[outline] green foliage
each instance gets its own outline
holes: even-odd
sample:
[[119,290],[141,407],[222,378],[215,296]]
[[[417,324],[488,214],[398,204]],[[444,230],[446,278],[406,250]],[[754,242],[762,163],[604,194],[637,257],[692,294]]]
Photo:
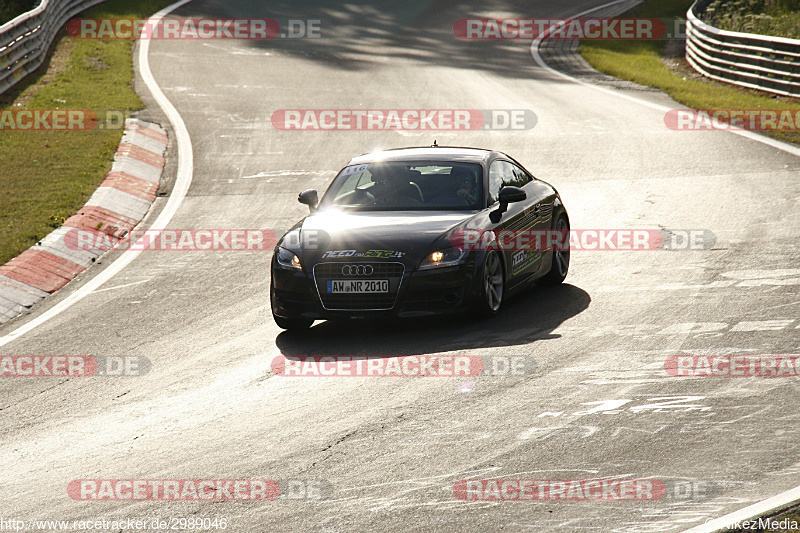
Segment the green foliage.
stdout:
[[706,23],[725,30],[800,39],[800,0],[737,0],[733,1],[715,0],[707,8],[702,17]]
[[0,0],[0,25],[1,25],[15,18],[20,15],[33,9],[39,4],[39,0]]

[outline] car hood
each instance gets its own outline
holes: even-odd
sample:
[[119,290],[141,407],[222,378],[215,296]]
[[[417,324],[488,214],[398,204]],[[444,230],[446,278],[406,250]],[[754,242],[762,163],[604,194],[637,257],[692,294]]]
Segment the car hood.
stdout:
[[311,214],[300,224],[300,235],[304,262],[361,260],[371,259],[400,261],[413,267],[423,256],[431,252],[433,247],[447,246],[447,235],[473,216],[474,212],[464,211],[369,212],[350,212],[331,211]]

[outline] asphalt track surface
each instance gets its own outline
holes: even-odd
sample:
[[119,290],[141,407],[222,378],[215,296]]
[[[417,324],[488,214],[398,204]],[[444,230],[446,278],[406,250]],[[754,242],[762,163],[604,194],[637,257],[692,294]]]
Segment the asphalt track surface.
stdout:
[[[509,41],[464,42],[453,38],[452,22],[468,16],[564,17],[586,10],[599,2],[386,3],[270,3],[193,1],[174,12],[180,16],[322,19],[322,38],[268,41],[151,41],[150,62],[155,79],[185,121],[193,145],[194,179],[169,228],[288,228],[307,211],[295,198],[300,189],[322,188],[351,156],[375,149],[432,143],[488,147],[509,153],[560,191],[575,228],[710,229],[718,239],[713,249],[688,251],[575,252],[564,286],[533,289],[506,303],[501,315],[487,322],[468,318],[382,323],[318,323],[305,335],[284,334],[271,320],[268,298],[270,252],[145,252],[89,296],[2,348],[3,355],[143,356],[153,364],[146,376],[119,378],[17,378],[0,380],[3,465],[0,488],[4,518],[73,520],[103,518],[225,517],[231,531],[519,531],[679,531],[797,486],[800,468],[798,379],[673,378],[664,371],[664,359],[678,354],[796,354],[800,349],[799,247],[800,158],[728,132],[673,132],[664,126],[662,111],[569,81],[534,65],[528,43]],[[424,132],[278,131],[269,122],[274,110],[293,108],[533,109],[540,120],[532,131]],[[415,355],[436,353],[523,357],[538,369],[528,377],[426,378],[284,378],[269,371],[272,358],[281,355]],[[299,479],[324,481],[334,488],[327,500],[281,498],[268,502],[73,501],[66,492],[70,480],[85,479]],[[715,483],[714,497],[653,501],[465,502],[452,495],[457,480],[481,478],[690,480]],[[116,252],[26,316],[0,328],[0,337],[46,311],[114,263]],[[681,107],[659,92],[617,91],[669,107]],[[173,146],[166,178],[174,180],[177,156]],[[167,123],[151,99],[151,118]],[[167,200],[162,197],[147,220],[153,221]]]

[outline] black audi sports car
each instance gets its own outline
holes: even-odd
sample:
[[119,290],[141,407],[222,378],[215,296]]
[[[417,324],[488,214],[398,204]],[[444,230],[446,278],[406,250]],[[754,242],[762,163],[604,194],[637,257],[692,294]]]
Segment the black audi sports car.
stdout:
[[[558,285],[566,277],[569,265],[569,246],[498,247],[494,236],[503,231],[514,232],[529,230],[569,234],[569,219],[558,192],[549,184],[537,179],[512,158],[501,152],[472,148],[434,147],[387,150],[355,157],[336,176],[320,201],[315,190],[306,190],[299,195],[299,201],[309,206],[310,214],[294,226],[277,243],[271,265],[271,306],[275,322],[283,329],[309,328],[315,320],[359,318],[386,316],[412,317],[466,310],[490,316],[498,312],[505,298],[535,281]],[[467,238],[463,235],[489,236],[489,240]]]

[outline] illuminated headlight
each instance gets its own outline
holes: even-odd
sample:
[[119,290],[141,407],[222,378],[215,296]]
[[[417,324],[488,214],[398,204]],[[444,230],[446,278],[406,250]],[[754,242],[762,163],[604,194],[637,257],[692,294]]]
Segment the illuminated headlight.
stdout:
[[285,267],[290,268],[297,269],[301,269],[301,264],[299,259],[297,255],[286,249],[279,247],[277,254],[277,260],[279,264]]
[[449,248],[442,250],[436,251],[428,255],[422,262],[420,266],[421,269],[458,265],[466,256],[468,251],[457,248]]

